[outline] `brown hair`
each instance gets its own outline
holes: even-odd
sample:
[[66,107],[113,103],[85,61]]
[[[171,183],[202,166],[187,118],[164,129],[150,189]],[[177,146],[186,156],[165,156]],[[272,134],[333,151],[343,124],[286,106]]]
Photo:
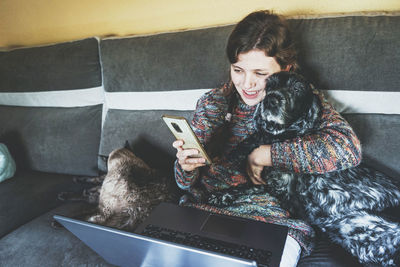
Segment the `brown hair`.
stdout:
[[250,50],[257,49],[265,52],[265,55],[269,57],[274,57],[279,65],[283,69],[290,65],[293,68],[290,70],[295,70],[298,68],[297,59],[297,53],[286,21],[283,17],[276,15],[269,11],[266,10],[262,11],[257,11],[248,15],[238,23],[230,35],[227,43],[226,52],[229,60],[231,64],[236,63],[238,59],[238,54],[249,52]]
[[[282,70],[289,66],[291,71],[298,71],[297,55],[297,51],[293,42],[287,22],[282,16],[277,15],[270,11],[266,10],[262,10],[251,13],[241,20],[234,28],[229,37],[226,49],[227,57],[231,64],[236,63],[238,59],[239,54],[248,52],[254,49],[264,51],[265,55],[269,57],[274,57]],[[235,92],[233,83],[230,81],[229,86],[225,92],[225,95],[229,95]]]

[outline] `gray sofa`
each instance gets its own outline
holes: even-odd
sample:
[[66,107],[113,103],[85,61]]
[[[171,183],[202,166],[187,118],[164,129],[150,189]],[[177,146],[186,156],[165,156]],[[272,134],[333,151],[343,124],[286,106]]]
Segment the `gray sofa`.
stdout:
[[[95,176],[107,170],[101,158],[129,141],[135,153],[152,166],[166,172],[173,179],[173,164],[175,152],[171,146],[173,138],[159,118],[165,113],[190,117],[198,97],[208,89],[216,87],[228,79],[228,63],[224,51],[226,41],[233,25],[205,29],[119,39],[102,39],[92,38],[66,43],[0,52],[0,143],[6,144],[17,163],[17,175],[0,184],[0,266],[110,266],[105,261],[66,230],[55,230],[50,225],[53,214],[71,215],[87,206],[83,203],[64,203],[56,199],[60,191],[79,191],[84,187],[73,183],[72,176]],[[363,162],[399,180],[400,122],[400,17],[398,13],[376,16],[354,16],[289,19],[300,51],[300,62],[303,72],[318,88],[323,89],[354,128],[363,144]],[[315,252],[299,261],[299,266],[358,266],[357,261],[341,248],[328,241],[325,235],[317,233]],[[393,209],[389,213],[395,216],[398,210]]]

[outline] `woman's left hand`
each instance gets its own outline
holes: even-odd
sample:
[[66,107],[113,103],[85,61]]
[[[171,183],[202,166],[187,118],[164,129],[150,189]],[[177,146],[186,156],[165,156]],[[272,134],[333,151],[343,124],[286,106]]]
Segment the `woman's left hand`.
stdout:
[[261,145],[261,146],[253,150],[249,155],[247,159],[248,159],[246,170],[248,175],[250,179],[255,185],[266,184],[266,183],[262,178],[261,174],[264,167],[268,166],[272,166],[271,155],[271,145]]

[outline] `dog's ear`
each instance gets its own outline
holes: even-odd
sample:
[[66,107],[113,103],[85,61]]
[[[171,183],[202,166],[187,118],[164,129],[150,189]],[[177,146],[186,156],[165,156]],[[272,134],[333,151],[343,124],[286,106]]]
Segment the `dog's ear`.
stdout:
[[266,79],[266,87],[265,89],[267,92],[272,89],[276,88],[280,81],[279,78],[279,73],[275,73],[271,75]]
[[264,123],[265,125],[265,119],[263,115],[264,113],[264,100],[258,104],[254,113],[253,122],[254,120],[254,127],[258,130],[260,130],[258,126],[261,126],[261,128]]
[[107,156],[99,154],[98,157],[103,163],[103,166],[107,167],[104,169],[107,169],[108,161],[109,156]]
[[129,150],[129,151],[133,152],[131,148],[128,140],[126,140],[124,146],[124,148]]
[[316,96],[313,92],[312,97],[313,97],[310,109],[306,115],[305,120],[305,128],[309,128],[307,129],[313,128],[320,115],[321,108],[321,104],[320,100],[317,95]]
[[320,115],[321,108],[321,104],[319,99],[318,96],[313,93],[312,94],[312,99],[310,107],[308,111],[302,119],[300,119],[293,124],[289,127],[289,130],[295,130],[298,134],[302,135],[311,130],[314,128],[317,121]]

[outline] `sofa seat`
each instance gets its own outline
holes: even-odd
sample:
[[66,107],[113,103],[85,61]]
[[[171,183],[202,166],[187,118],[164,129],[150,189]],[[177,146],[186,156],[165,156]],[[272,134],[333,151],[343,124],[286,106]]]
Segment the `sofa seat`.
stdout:
[[71,191],[82,190],[80,185],[73,183],[72,175],[58,174],[33,171],[23,171],[17,172],[14,177],[1,183],[0,190],[0,237],[4,236],[20,226],[26,223],[40,215],[62,204],[62,202],[57,200],[57,193],[64,191]]
[[[54,214],[73,217],[93,207],[85,203],[77,202],[64,204],[36,218],[22,226],[0,239],[0,262],[6,262],[8,266],[106,266],[114,266],[108,263],[95,252],[88,247],[69,231],[63,228],[56,229],[51,226]],[[356,267],[361,266],[356,259],[346,252],[341,247],[331,243],[324,234],[318,233],[316,243],[316,247],[311,255],[301,259],[298,265],[300,267],[318,266],[325,267],[342,267],[347,266]],[[23,252],[24,257],[17,257]]]
[[71,233],[64,228],[56,229],[51,226],[53,219],[53,215],[57,214],[67,216],[72,216],[78,212],[87,208],[89,204],[79,203],[69,203],[60,206],[45,213],[0,239],[0,262],[6,263],[6,266],[96,266],[101,267],[114,266],[107,263],[99,256]]

